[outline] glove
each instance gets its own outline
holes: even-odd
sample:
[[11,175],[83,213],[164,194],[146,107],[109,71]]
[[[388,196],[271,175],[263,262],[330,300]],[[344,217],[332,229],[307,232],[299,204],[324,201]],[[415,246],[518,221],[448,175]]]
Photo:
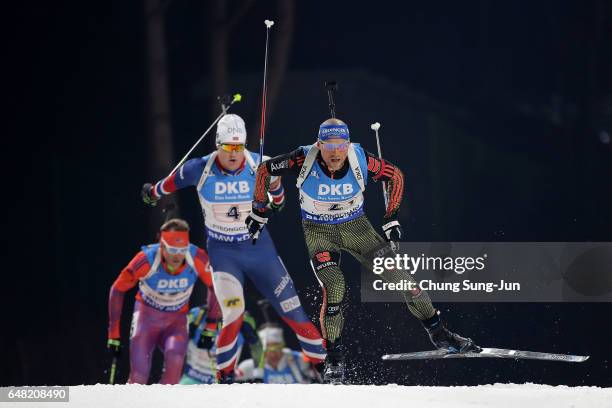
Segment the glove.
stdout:
[[199,339],[197,345],[198,348],[207,350],[211,350],[214,345],[215,339],[215,332],[211,331],[212,330],[205,329],[201,334]]
[[120,339],[108,339],[107,344],[107,348],[112,357],[119,358],[121,354],[121,344]]
[[397,220],[393,220],[384,224],[382,227],[387,242],[400,241],[402,237],[402,230],[400,225]]
[[153,207],[157,205],[158,198],[154,197],[151,193],[153,185],[150,183],[145,183],[142,188],[141,192],[141,196],[144,203],[149,206]]
[[194,338],[197,330],[206,314],[206,308],[202,306],[203,307],[200,307],[196,316],[193,316],[190,312],[189,317],[189,324],[188,328],[189,332],[189,338],[192,339]]
[[268,220],[268,214],[264,211],[253,208],[251,212],[247,217],[245,221],[249,232],[253,239],[253,244],[255,244],[258,238],[260,233],[264,228]]

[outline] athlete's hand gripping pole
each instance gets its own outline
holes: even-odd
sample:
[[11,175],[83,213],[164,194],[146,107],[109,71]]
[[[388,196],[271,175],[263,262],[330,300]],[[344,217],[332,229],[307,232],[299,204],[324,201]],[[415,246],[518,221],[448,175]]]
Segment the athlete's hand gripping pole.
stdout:
[[256,208],[254,204],[251,212],[245,220],[245,224],[247,225],[248,231],[252,238],[252,244],[255,245],[258,238],[261,232],[264,228],[268,221],[268,215],[266,211],[262,211]]
[[146,183],[142,186],[141,193],[141,197],[144,203],[149,206],[154,207],[157,205],[158,198],[155,197],[152,193],[153,185],[150,183]]

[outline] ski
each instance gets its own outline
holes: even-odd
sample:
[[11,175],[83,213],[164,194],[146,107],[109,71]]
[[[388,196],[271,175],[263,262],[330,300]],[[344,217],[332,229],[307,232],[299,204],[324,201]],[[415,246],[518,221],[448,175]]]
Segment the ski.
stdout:
[[452,353],[445,350],[438,350],[393,354],[387,354],[382,356],[382,360],[389,361],[412,360],[435,359],[470,358],[495,358],[518,359],[523,359],[549,361],[572,362],[585,362],[590,356],[572,355],[560,354],[541,352],[525,351],[508,349],[488,348],[482,348],[480,352]]

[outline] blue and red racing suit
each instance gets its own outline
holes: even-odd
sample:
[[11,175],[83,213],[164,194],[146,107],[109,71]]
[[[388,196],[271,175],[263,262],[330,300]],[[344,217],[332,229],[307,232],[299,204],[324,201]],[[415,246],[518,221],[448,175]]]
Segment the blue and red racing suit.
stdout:
[[[217,368],[225,373],[233,372],[238,356],[237,336],[241,327],[245,308],[244,291],[244,280],[247,276],[267,299],[279,315],[294,331],[304,353],[315,364],[326,358],[320,333],[304,311],[291,278],[278,254],[267,229],[260,235],[257,245],[253,247],[244,221],[251,209],[256,173],[255,163],[259,161],[259,155],[245,150],[245,158],[241,166],[235,171],[229,171],[223,168],[216,157],[216,152],[204,157],[189,160],[170,176],[156,183],[152,188],[152,196],[159,197],[187,187],[195,187],[204,214],[206,231],[208,238],[207,247],[213,272],[213,283],[223,316],[223,325],[217,341]],[[279,178],[273,178],[270,184],[271,199],[276,203],[284,201],[284,191]]]

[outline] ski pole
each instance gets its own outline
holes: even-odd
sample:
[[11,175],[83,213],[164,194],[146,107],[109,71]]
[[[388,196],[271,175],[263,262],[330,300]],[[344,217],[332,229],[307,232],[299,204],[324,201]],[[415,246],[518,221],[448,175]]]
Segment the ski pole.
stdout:
[[184,156],[168,175],[167,177],[169,177],[182,165],[192,152],[216,124],[226,113],[229,108],[236,102],[240,102],[242,97],[241,94],[238,93],[233,95],[231,102],[227,106],[223,105],[222,112],[212,123],[208,128]]
[[[264,23],[266,26],[266,39],[265,48],[264,67],[263,82],[262,95],[260,128],[259,151],[259,164],[263,163],[264,142],[265,134],[265,126],[267,102],[267,68],[268,60],[269,38],[270,28],[274,25],[274,21],[265,19]],[[261,232],[259,230],[253,234],[252,245],[255,245]]]
[[332,118],[336,118],[335,109],[335,94],[338,89],[338,85],[337,81],[333,80],[335,81],[325,81],[325,85],[328,95],[330,113]]
[[[265,323],[269,323],[271,322],[268,309],[270,305],[269,301],[266,299],[262,299],[257,302],[257,304],[261,311],[264,318]],[[262,351],[260,359],[258,363],[258,368],[263,368],[265,361],[265,354],[267,346],[267,340],[265,335],[262,342]]]
[[116,374],[117,370],[117,360],[118,360],[116,356],[113,356],[111,363],[109,378],[109,384],[114,385],[115,383]]
[[[374,130],[376,136],[376,140],[379,159],[383,160],[382,159],[382,154],[379,137],[379,132],[380,126],[381,126],[379,122],[376,122],[370,125],[371,129]],[[388,205],[388,193],[386,187],[386,182],[382,180],[383,195],[384,199],[385,209],[387,209]]]
[[109,384],[115,384],[116,376],[118,369],[118,363],[119,357],[121,350],[121,346],[120,339],[111,339],[109,338],[107,342],[107,348],[112,354],[111,365],[109,371],[108,370],[109,376]]
[[262,99],[261,112],[260,135],[259,145],[260,149],[260,154],[259,163],[263,162],[264,141],[265,135],[266,107],[267,109],[267,70],[268,60],[269,38],[270,28],[274,25],[274,21],[269,20],[265,20],[264,22],[266,26],[266,41],[265,46],[264,69],[263,80]]

